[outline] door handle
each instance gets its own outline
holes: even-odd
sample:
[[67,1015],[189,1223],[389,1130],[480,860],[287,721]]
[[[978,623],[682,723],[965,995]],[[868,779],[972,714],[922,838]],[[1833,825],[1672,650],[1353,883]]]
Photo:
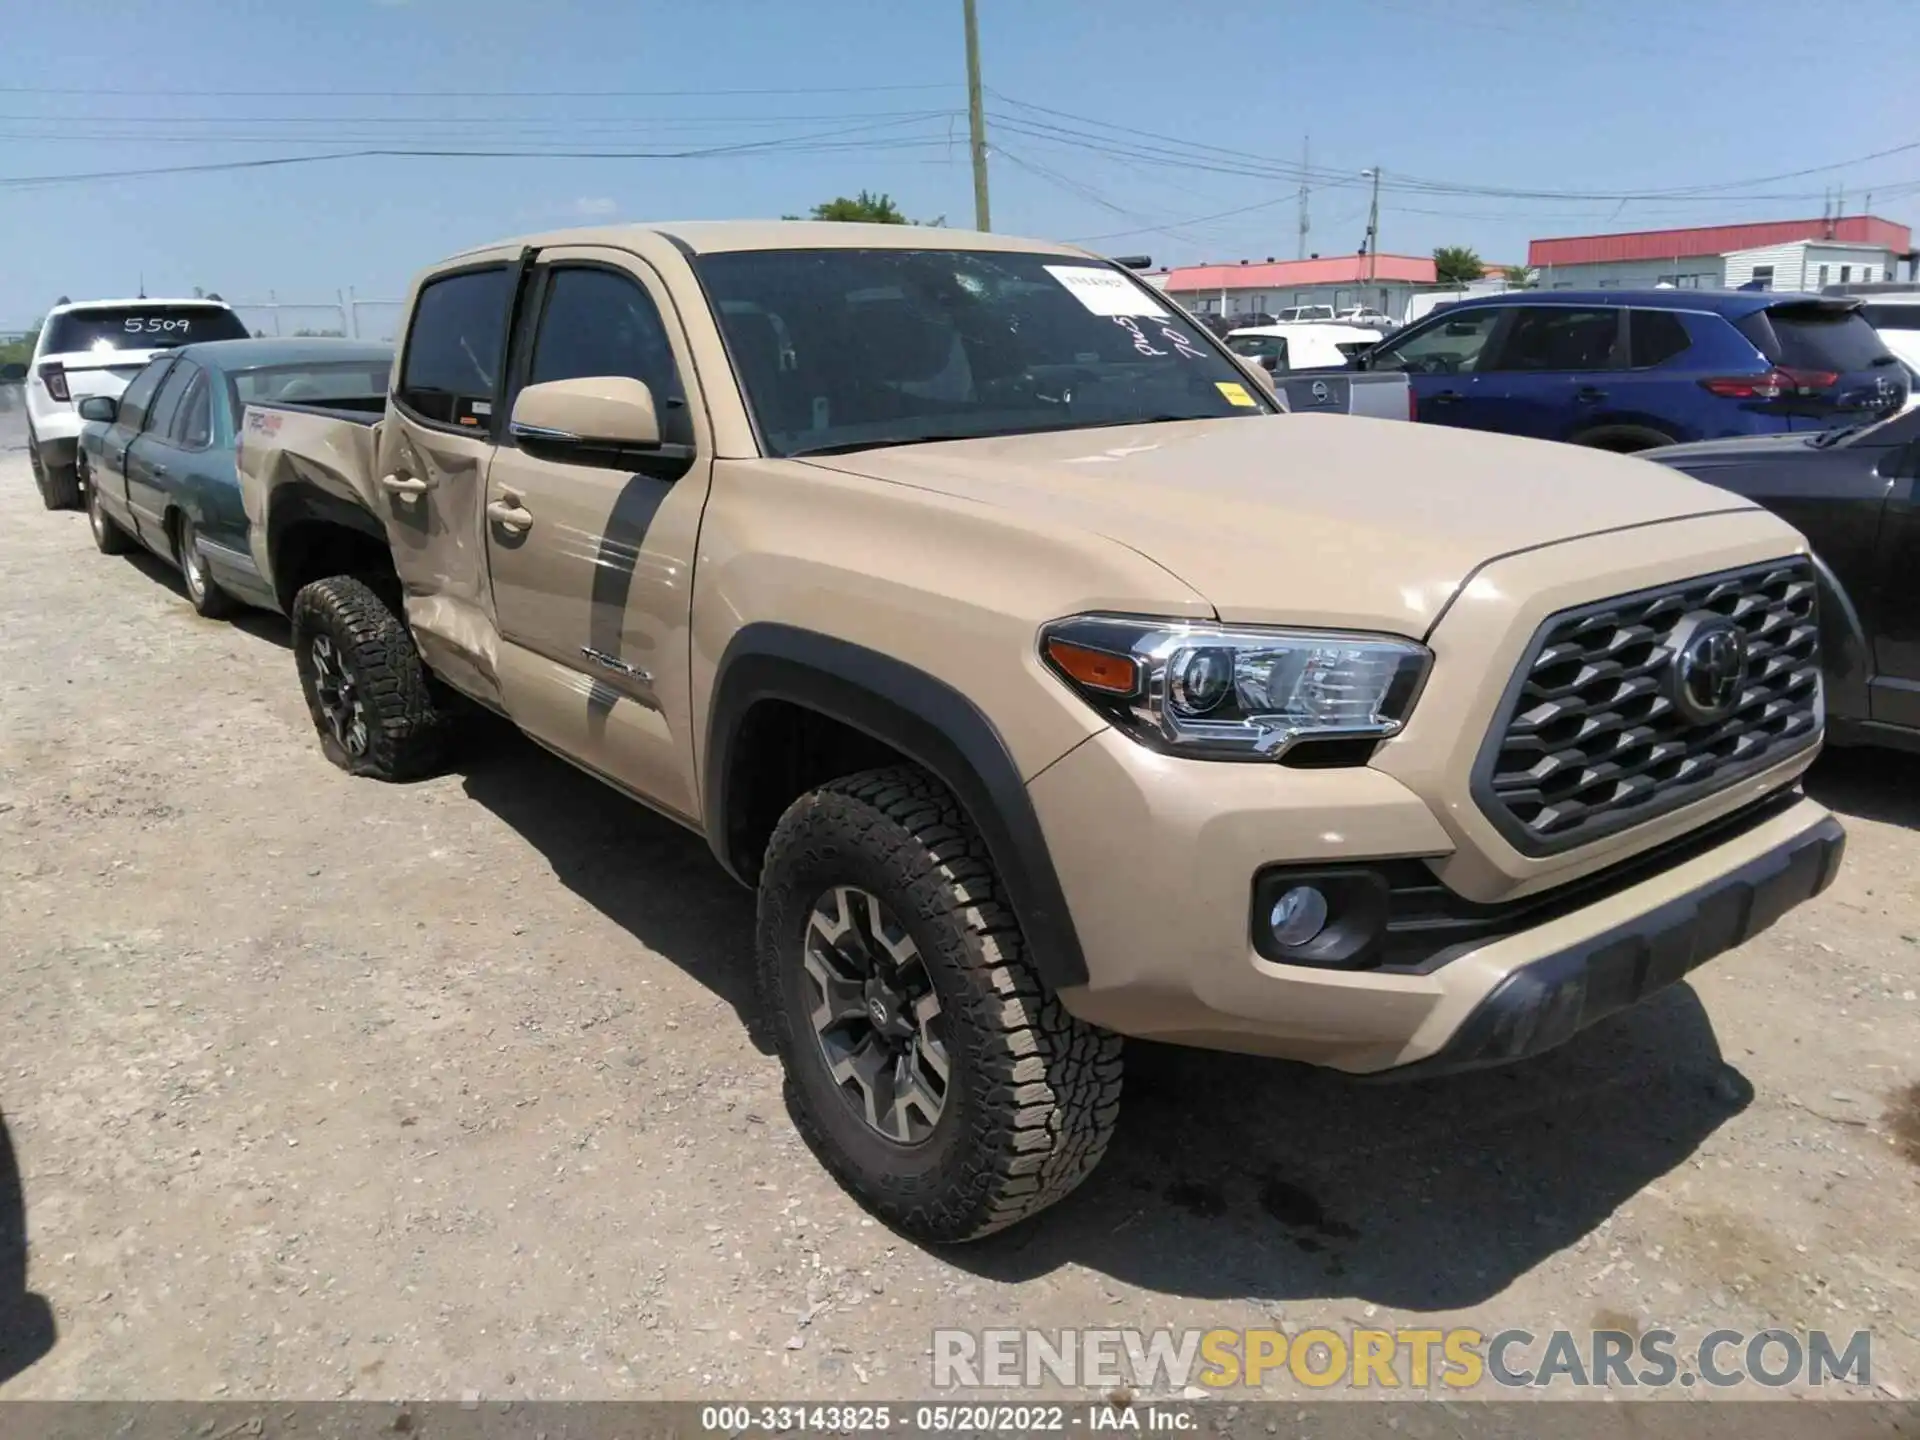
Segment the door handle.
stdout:
[[1436,405],[1456,403],[1463,398],[1457,391],[1441,391],[1430,397],[1424,403],[1430,405]]
[[1577,402],[1592,403],[1604,401],[1607,397],[1607,392],[1592,386],[1583,386],[1576,389],[1573,396]]
[[486,510],[489,519],[506,529],[523,531],[531,528],[534,520],[532,513],[518,505],[511,497],[488,503]]
[[414,498],[426,493],[432,486],[431,482],[421,478],[397,474],[389,474],[381,477],[380,483],[384,489],[393,494],[405,498]]
[[168,467],[162,464],[152,464],[150,467],[151,473],[155,476],[165,476],[168,472]]

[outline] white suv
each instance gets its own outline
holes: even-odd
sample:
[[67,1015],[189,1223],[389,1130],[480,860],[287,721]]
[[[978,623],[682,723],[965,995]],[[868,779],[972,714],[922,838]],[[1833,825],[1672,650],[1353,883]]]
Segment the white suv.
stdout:
[[36,484],[48,509],[75,508],[82,498],[75,466],[77,439],[84,423],[78,415],[79,401],[97,394],[117,398],[134,375],[159,351],[194,342],[246,338],[250,332],[229,306],[216,298],[107,300],[70,302],[64,299],[49,312],[40,330],[25,382],[29,457]]

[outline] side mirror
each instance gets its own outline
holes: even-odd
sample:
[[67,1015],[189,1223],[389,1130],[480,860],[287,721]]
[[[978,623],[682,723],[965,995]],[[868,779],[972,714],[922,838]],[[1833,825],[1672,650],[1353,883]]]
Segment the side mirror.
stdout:
[[516,398],[508,426],[512,438],[531,455],[570,463],[632,469],[662,479],[677,479],[693,462],[692,447],[664,443],[652,391],[643,381],[621,376],[599,376],[547,382],[525,387]]
[[81,400],[78,409],[78,414],[83,420],[102,422],[111,424],[117,416],[118,400],[107,396],[90,396]]

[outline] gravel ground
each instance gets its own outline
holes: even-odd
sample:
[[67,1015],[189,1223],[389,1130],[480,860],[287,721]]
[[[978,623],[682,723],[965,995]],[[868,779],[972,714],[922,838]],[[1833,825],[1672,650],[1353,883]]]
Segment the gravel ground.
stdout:
[[19,1181],[0,1155],[0,1397],[920,1397],[935,1326],[1562,1325],[1872,1329],[1876,1381],[1896,1396],[1920,1390],[1920,764],[1879,754],[1829,756],[1811,788],[1849,818],[1850,860],[1834,890],[1684,985],[1524,1068],[1415,1086],[1373,1087],[1273,1063],[1137,1046],[1120,1135],[1096,1179],[1044,1220],[968,1249],[931,1254],[879,1227],[828,1180],[794,1136],[774,1064],[747,1027],[751,900],[713,867],[703,845],[498,728],[482,732],[445,777],[401,788],[355,781],[327,766],[311,736],[279,619],[196,620],[166,566],[94,554],[82,515],[43,512],[17,447],[0,456],[0,1106]]

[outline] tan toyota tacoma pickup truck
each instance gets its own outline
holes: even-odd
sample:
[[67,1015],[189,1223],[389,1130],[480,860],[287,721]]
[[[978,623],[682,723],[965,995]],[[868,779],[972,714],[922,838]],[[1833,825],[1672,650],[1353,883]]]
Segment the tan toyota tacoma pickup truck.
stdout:
[[1097,1164],[1119,1111],[1123,1035],[1253,1052],[1364,1073],[1433,1074],[1524,1059],[1680,978],[1830,883],[1844,834],[1797,783],[1823,737],[1814,570],[1801,537],[1752,504],[1639,459],[1426,425],[1282,413],[1243,364],[1128,272],[1078,250],[988,234],[807,223],[698,223],[570,231],[471,250],[427,271],[414,290],[383,418],[256,405],[242,426],[242,477],[255,561],[291,617],[299,677],[326,754],[353,773],[400,779],[437,764],[457,695],[502,713],[541,744],[704,836],[721,865],[758,891],[757,975],[800,1129],[829,1168],[881,1217],[930,1242],[980,1237],[1061,1199]]

